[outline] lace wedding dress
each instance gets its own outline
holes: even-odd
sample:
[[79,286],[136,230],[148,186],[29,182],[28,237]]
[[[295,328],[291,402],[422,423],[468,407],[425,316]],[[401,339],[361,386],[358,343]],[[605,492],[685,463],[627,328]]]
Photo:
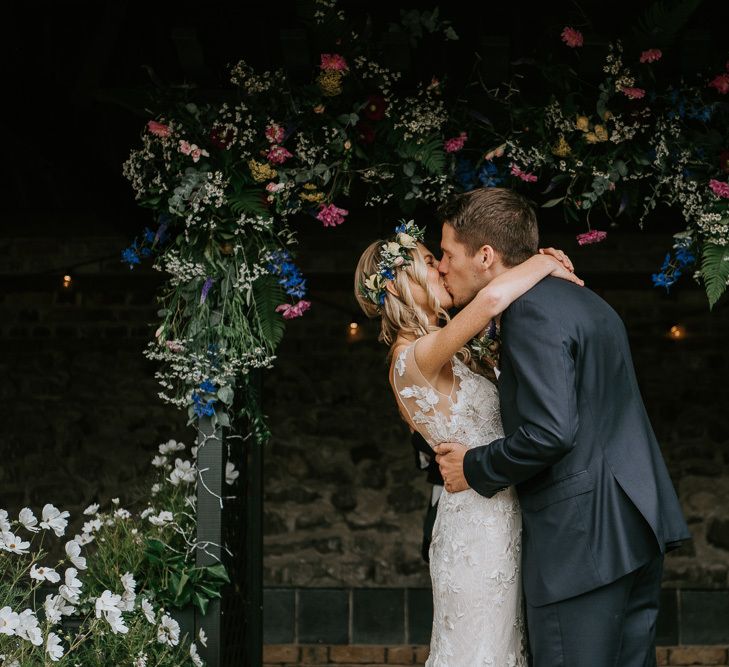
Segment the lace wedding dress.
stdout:
[[[510,486],[490,498],[483,497],[471,489],[453,495],[444,490],[440,497],[430,550],[430,569],[433,591],[434,614],[429,658],[425,667],[527,667],[520,572],[521,515],[515,490]],[[414,426],[432,446],[445,441],[459,442],[471,448],[503,436],[497,389],[488,379],[473,372],[455,356],[452,360],[453,386],[450,395],[442,394],[422,376],[415,360],[416,341],[398,353],[393,369],[392,383],[400,402]]]

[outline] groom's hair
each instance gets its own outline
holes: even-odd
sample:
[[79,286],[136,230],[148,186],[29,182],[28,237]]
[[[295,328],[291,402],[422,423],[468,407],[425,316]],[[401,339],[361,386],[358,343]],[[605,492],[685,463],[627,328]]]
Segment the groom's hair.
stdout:
[[448,223],[455,231],[457,240],[465,246],[472,257],[483,245],[490,245],[501,257],[503,264],[508,267],[516,266],[538,252],[538,231],[536,215],[533,208],[527,199],[515,191],[505,188],[480,188],[456,196],[441,206],[436,213],[440,223]]

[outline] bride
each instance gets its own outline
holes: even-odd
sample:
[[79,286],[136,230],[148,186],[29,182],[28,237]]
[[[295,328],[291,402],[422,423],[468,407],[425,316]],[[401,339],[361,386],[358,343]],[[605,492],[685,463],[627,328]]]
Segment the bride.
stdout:
[[[361,308],[369,318],[381,318],[380,340],[390,346],[390,382],[404,420],[433,446],[445,441],[460,442],[471,448],[503,436],[496,384],[472,369],[477,369],[466,344],[488,326],[512,302],[549,274],[583,285],[573,273],[569,260],[558,261],[554,255],[565,256],[548,248],[493,280],[451,320],[446,311],[454,305],[439,272],[436,258],[422,243],[424,232],[412,221],[399,224],[392,239],[375,241],[363,252],[355,272],[355,294]],[[520,569],[521,517],[516,493],[512,486],[487,499],[472,490],[450,495],[446,489],[441,496],[430,549],[430,571],[433,589],[434,609],[430,654],[425,667],[527,667],[522,605]]]

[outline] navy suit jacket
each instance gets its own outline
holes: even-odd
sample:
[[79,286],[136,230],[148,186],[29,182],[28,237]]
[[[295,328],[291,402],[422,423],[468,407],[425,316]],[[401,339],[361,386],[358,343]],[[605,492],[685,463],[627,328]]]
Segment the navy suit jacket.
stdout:
[[527,602],[537,607],[581,594],[613,581],[691,537],[638,389],[624,324],[614,310],[591,290],[550,276],[515,301],[502,315],[502,344],[500,360],[499,393],[505,437],[466,452],[463,471],[471,487],[488,498],[507,486],[516,485],[523,514],[522,575]]

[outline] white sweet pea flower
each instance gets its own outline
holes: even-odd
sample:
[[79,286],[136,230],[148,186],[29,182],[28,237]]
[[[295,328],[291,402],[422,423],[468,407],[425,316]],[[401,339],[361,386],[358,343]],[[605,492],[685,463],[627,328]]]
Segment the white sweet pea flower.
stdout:
[[62,512],[51,504],[47,504],[43,507],[42,514],[42,520],[40,524],[40,527],[47,530],[53,530],[57,537],[63,536],[66,527],[68,523],[67,519],[70,515],[68,511]]
[[153,525],[158,526],[164,526],[173,521],[174,519],[173,514],[169,511],[162,511],[156,516],[149,516],[149,520]]
[[30,642],[35,646],[39,646],[43,644],[43,639],[41,631],[38,625],[38,620],[33,611],[28,608],[19,614],[19,623],[16,632],[17,636]]
[[85,515],[95,515],[98,511],[100,506],[99,503],[94,503],[90,505],[83,511],[84,516]]
[[141,607],[144,615],[147,621],[151,624],[155,624],[155,614],[154,609],[151,603],[144,597],[141,602]]
[[198,653],[197,646],[193,643],[191,643],[190,648],[190,657],[195,667],[203,667],[204,664]]
[[81,590],[83,584],[76,576],[78,572],[75,568],[67,568],[65,572],[64,579],[65,583],[59,587],[59,592],[62,597],[72,604],[78,604]]
[[40,581],[46,580],[52,583],[56,583],[60,580],[60,576],[53,568],[43,567],[38,567],[34,564],[33,564],[30,571],[30,578]]
[[81,547],[79,543],[74,540],[68,541],[65,546],[65,551],[68,558],[77,569],[81,570],[87,569],[86,558],[81,556]]
[[11,636],[15,635],[15,634],[20,622],[19,615],[13,611],[8,605],[0,609],[0,634]]
[[195,482],[197,471],[191,461],[183,461],[178,458],[175,461],[175,467],[168,479],[173,485],[177,486],[180,482],[191,483]]
[[234,484],[235,480],[238,478],[240,473],[236,469],[234,464],[230,461],[226,463],[226,483],[230,485]]
[[59,637],[55,632],[51,632],[48,636],[46,644],[46,651],[53,662],[60,660],[63,656],[63,648]]
[[21,510],[19,514],[19,520],[22,525],[29,531],[35,533],[40,531],[37,518],[34,515],[31,509],[26,507]]
[[2,540],[0,540],[0,550],[4,550],[10,552],[18,554],[27,554],[31,542],[24,542],[19,536],[15,535],[11,532],[2,532]]
[[168,615],[164,614],[157,628],[157,641],[162,644],[173,646],[178,645],[180,628],[178,623]]
[[167,462],[167,458],[166,456],[156,455],[152,460],[152,465],[156,467],[164,467],[164,466]]

